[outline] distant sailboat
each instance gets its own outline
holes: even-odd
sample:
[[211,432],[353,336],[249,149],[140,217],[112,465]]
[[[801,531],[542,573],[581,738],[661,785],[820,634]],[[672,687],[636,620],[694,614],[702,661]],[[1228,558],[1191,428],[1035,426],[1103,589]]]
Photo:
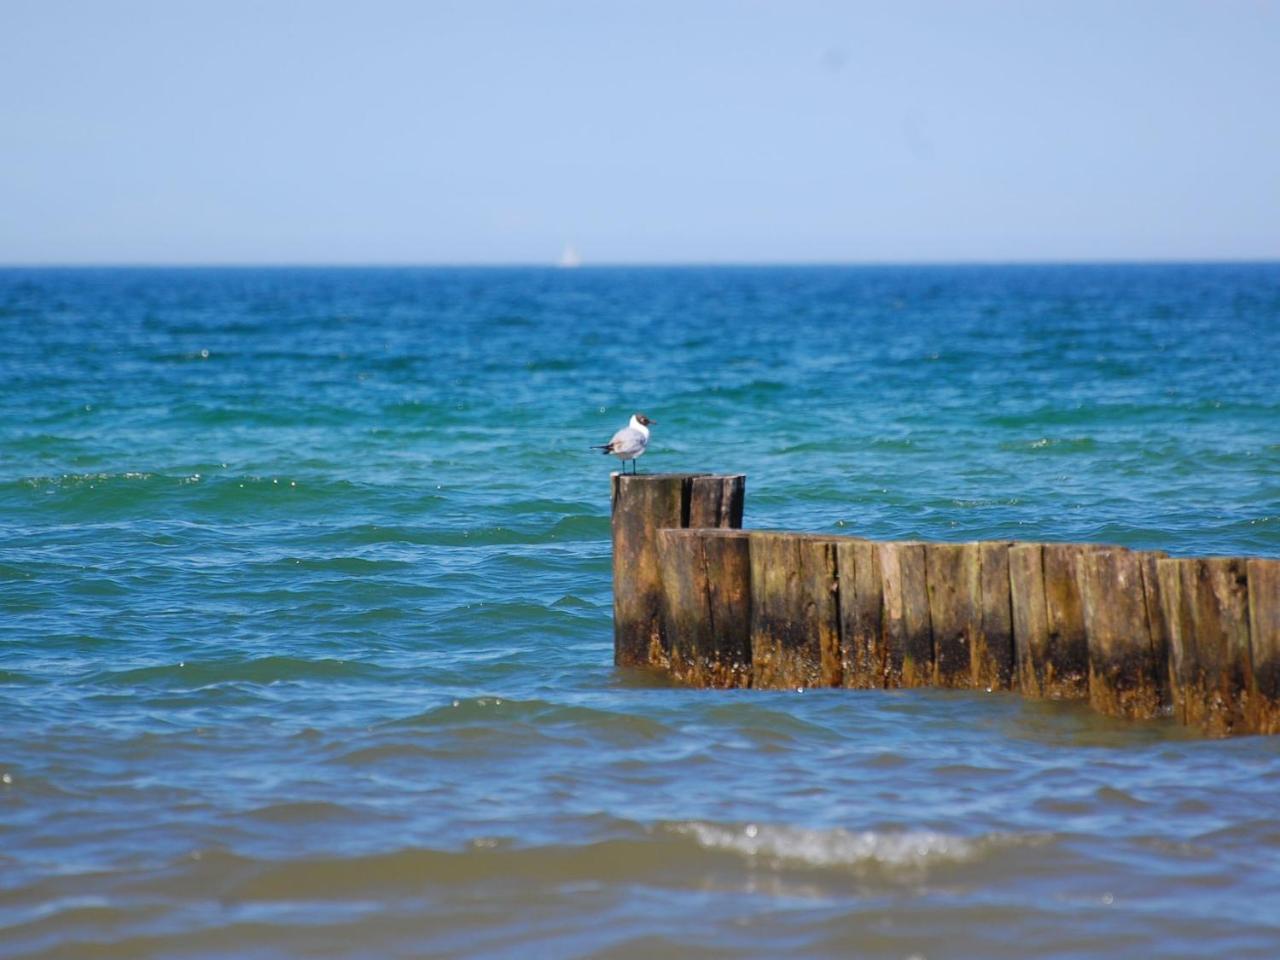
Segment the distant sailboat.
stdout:
[[573,246],[567,244],[564,249],[558,262],[558,266],[562,268],[575,268],[581,266],[581,259]]

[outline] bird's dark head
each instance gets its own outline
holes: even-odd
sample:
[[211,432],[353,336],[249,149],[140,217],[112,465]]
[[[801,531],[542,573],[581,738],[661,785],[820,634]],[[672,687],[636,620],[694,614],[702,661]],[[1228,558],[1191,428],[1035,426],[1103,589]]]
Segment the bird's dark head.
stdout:
[[637,422],[645,426],[654,425],[655,422],[650,419],[642,413],[637,413],[633,415]]

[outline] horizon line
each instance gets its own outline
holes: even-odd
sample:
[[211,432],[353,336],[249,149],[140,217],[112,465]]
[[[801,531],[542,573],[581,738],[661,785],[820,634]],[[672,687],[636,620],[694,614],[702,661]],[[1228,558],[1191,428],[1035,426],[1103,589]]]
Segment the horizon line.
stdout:
[[569,273],[582,270],[607,269],[816,268],[949,267],[1062,266],[1251,265],[1280,264],[1280,255],[1252,257],[1186,257],[1044,258],[832,260],[700,260],[675,261],[641,260],[590,261],[568,266],[550,260],[470,261],[391,260],[385,261],[302,261],[218,261],[20,261],[0,262],[0,270],[45,269],[54,270],[95,269],[419,269],[540,269]]

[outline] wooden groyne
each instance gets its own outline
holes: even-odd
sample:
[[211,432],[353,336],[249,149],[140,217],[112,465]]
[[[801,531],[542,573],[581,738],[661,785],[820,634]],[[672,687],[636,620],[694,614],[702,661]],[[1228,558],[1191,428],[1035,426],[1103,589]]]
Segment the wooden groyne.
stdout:
[[741,528],[746,477],[691,474],[626,475],[612,474],[612,531],[615,643],[615,663],[627,666],[647,665],[670,668],[670,632],[666,614],[672,607],[663,584],[663,567],[659,557],[659,530],[689,528]]
[[1015,691],[1027,697],[1088,700],[1092,707],[1111,716],[1139,719],[1170,715],[1209,734],[1280,733],[1280,560],[1261,558],[1179,558],[1107,544],[881,541],[845,536],[741,530],[746,478],[697,474],[614,475],[612,492],[615,659],[619,665],[654,667],[691,686],[783,689],[808,687],[889,688],[926,686]]

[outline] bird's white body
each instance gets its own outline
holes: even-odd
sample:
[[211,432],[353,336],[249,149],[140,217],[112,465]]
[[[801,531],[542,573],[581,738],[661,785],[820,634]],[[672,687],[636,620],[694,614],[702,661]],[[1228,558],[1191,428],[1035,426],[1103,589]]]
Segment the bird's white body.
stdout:
[[650,436],[649,421],[639,413],[631,417],[628,425],[615,433],[609,443],[599,448],[606,454],[615,456],[624,464],[629,461],[634,461],[646,451]]

